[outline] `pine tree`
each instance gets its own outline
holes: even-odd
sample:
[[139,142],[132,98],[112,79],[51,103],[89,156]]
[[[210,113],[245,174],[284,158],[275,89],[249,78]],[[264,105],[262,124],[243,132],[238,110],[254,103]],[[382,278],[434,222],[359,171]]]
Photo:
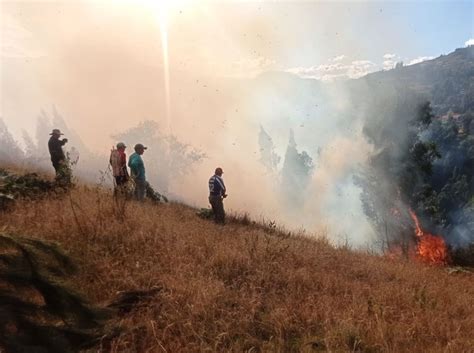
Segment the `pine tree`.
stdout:
[[275,172],[279,163],[281,158],[275,153],[274,148],[275,148],[272,139],[268,133],[264,129],[261,125],[258,140],[260,148],[260,161],[265,167],[269,172]]
[[281,180],[282,184],[281,186],[286,203],[290,210],[296,210],[303,206],[304,198],[304,193],[309,182],[314,166],[312,159],[305,151],[299,152],[297,146],[294,136],[293,130],[290,130],[290,137],[284,160],[283,168],[281,172],[282,176]]
[[22,150],[4,122],[2,118],[0,118],[0,162],[11,164],[17,164],[23,160],[24,155]]

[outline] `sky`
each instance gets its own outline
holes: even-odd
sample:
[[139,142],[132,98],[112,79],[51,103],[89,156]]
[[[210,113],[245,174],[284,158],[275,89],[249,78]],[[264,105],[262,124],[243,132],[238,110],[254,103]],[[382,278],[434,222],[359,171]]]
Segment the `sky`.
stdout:
[[[21,143],[24,130],[35,140],[36,130],[41,132],[37,143],[44,147],[48,136],[43,129],[37,129],[38,115],[49,116],[56,110],[100,161],[107,161],[106,155],[115,142],[111,136],[124,131],[147,119],[157,121],[161,132],[175,135],[179,140],[204,152],[207,158],[171,191],[185,196],[188,203],[201,206],[206,199],[207,187],[196,187],[196,180],[206,181],[216,166],[223,166],[233,196],[225,200],[230,208],[278,220],[292,227],[302,227],[311,231],[328,223],[334,233],[351,236],[354,243],[363,244],[371,233],[360,202],[360,189],[354,185],[352,176],[371,154],[372,147],[363,136],[359,120],[344,110],[348,103],[348,95],[328,82],[344,79],[355,79],[375,71],[392,69],[401,60],[406,66],[431,59],[474,43],[474,1],[398,2],[246,2],[175,0],[118,0],[74,1],[0,1],[1,46],[0,67],[0,116]],[[260,162],[258,136],[261,126],[269,133],[280,156],[284,156],[292,130],[299,150],[307,151],[317,166],[312,176],[304,208],[296,215],[281,201],[277,175],[270,176]],[[294,80],[278,80],[278,75],[258,77],[267,71],[277,71],[291,77],[321,80],[325,86],[316,93],[317,85],[306,85]],[[259,184],[260,194],[254,198],[255,180],[269,181]],[[146,163],[157,156],[150,149],[145,157]],[[87,169],[87,161],[83,158],[80,163]]]
[[[182,77],[206,77],[218,80],[224,78],[250,78],[269,70],[285,71],[304,77],[329,81],[342,78],[358,78],[370,72],[391,68],[399,61],[409,64],[433,58],[463,46],[474,38],[474,1],[424,1],[274,2],[263,1],[235,2],[222,1],[208,2],[186,0],[169,2],[145,0],[83,1],[1,1],[1,88],[0,115],[16,130],[32,124],[39,109],[49,109],[53,103],[66,110],[70,115],[83,113],[69,108],[73,94],[63,98],[65,91],[87,89],[93,79],[101,79],[94,83],[94,93],[103,96],[101,102],[114,101],[113,87],[124,81],[121,75],[127,76],[125,81],[129,83],[138,67],[149,67],[156,75],[157,92],[161,90],[164,69],[161,23],[165,17],[169,52],[169,81],[175,87],[183,84]],[[104,128],[93,116],[92,123],[86,128],[74,123],[79,130],[90,133],[95,128]],[[90,103],[90,109],[100,104],[98,99]],[[115,76],[111,69],[120,70]],[[145,89],[155,89],[149,85]]]

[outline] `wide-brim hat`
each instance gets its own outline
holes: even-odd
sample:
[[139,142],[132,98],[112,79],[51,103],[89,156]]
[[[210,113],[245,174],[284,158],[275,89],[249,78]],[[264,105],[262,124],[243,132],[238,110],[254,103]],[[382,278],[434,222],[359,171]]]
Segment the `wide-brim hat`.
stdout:
[[52,135],[65,135],[58,129],[53,129],[51,133],[49,134]]

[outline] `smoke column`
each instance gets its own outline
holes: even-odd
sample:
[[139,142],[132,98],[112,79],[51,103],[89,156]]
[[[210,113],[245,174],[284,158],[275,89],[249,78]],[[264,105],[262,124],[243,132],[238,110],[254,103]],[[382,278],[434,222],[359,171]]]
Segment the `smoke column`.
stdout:
[[[109,150],[117,141],[111,138],[146,121],[153,121],[160,128],[156,136],[165,141],[171,131],[177,140],[207,154],[201,162],[181,166],[186,175],[175,177],[166,167],[168,154],[149,149],[144,156],[148,171],[151,181],[166,192],[187,203],[201,207],[207,207],[207,181],[217,166],[222,166],[229,191],[226,207],[239,212],[248,212],[256,219],[262,218],[312,233],[327,232],[332,240],[362,247],[373,241],[373,232],[363,213],[359,188],[352,178],[365,168],[374,147],[364,136],[363,129],[369,112],[356,108],[350,84],[303,80],[285,71],[300,64],[315,65],[304,61],[309,51],[314,50],[313,60],[332,56],[331,67],[339,67],[343,56],[334,45],[344,45],[348,53],[359,49],[351,31],[341,34],[340,29],[353,22],[354,12],[361,18],[373,18],[363,5],[348,12],[346,4],[335,4],[332,8],[317,4],[304,3],[293,8],[291,4],[227,3],[185,2],[181,4],[143,2],[140,6],[130,1],[76,2],[27,2],[2,4],[2,23],[8,23],[9,31],[2,31],[4,43],[10,40],[9,52],[2,52],[2,99],[1,116],[22,146],[31,145],[29,136],[38,148],[44,148],[51,127],[67,128],[71,147],[77,147],[81,155],[78,168],[94,180],[98,169],[106,168]],[[262,128],[265,132],[267,147],[272,149],[270,163],[261,162],[265,153],[259,140]],[[371,68],[371,63],[362,60],[351,63],[356,69],[351,75],[358,78],[362,69]],[[132,146],[151,136],[134,136],[127,144]],[[64,119],[53,119],[53,105]],[[308,43],[308,35],[318,48],[311,48]],[[385,42],[399,37],[388,33]],[[314,13],[318,14],[318,24],[314,24]],[[27,134],[22,142],[22,128]]]

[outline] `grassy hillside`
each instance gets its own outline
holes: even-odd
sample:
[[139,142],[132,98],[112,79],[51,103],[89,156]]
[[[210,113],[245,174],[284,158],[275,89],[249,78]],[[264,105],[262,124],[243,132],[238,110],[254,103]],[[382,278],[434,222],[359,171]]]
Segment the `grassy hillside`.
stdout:
[[288,234],[272,227],[262,227],[235,222],[222,227],[199,218],[191,208],[177,204],[160,205],[128,203],[117,211],[111,195],[105,191],[80,186],[67,196],[52,196],[38,200],[19,200],[8,213],[0,213],[0,224],[3,232],[25,235],[56,242],[77,262],[81,270],[78,276],[71,279],[71,284],[93,303],[104,304],[116,296],[117,291],[163,287],[151,300],[142,303],[129,313],[116,317],[111,324],[122,328],[124,333],[98,351],[103,352],[443,352],[471,352],[474,345],[474,278],[471,273],[455,272],[400,260],[395,261],[331,246],[323,240]]

